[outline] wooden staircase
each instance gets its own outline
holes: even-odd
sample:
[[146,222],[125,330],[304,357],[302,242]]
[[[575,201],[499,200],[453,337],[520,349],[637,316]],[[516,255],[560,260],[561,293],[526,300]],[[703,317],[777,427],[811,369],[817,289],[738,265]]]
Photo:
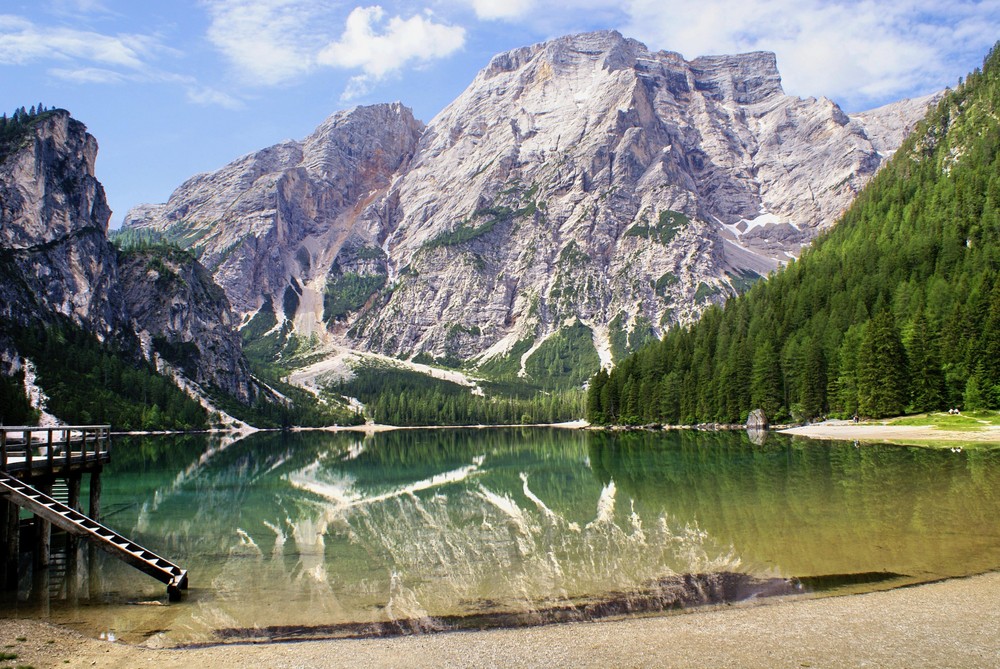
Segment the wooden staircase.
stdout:
[[162,557],[142,547],[85,515],[46,495],[30,485],[7,474],[0,472],[0,495],[64,531],[92,542],[98,547],[167,585],[168,596],[171,601],[179,600],[183,591],[188,589],[188,572]]

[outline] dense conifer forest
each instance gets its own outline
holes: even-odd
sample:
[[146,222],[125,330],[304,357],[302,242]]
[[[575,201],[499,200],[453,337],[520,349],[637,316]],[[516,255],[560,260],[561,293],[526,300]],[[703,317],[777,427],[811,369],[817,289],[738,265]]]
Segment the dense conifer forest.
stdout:
[[591,380],[587,401],[587,416],[593,423],[742,423],[751,409],[762,408],[772,420],[804,420],[827,415],[881,417],[953,407],[967,409],[1000,408],[1000,119],[1000,43],[977,70],[939,102],[833,228],[793,262],[721,308],[712,307],[692,326],[675,330],[624,360],[612,373],[600,372]]
[[523,381],[516,383],[480,381],[484,394],[474,394],[471,388],[405,369],[369,366],[355,369],[355,377],[336,388],[339,394],[357,398],[365,404],[366,414],[377,423],[405,426],[556,423],[577,419],[583,414],[583,394],[579,389],[563,390],[543,390]]

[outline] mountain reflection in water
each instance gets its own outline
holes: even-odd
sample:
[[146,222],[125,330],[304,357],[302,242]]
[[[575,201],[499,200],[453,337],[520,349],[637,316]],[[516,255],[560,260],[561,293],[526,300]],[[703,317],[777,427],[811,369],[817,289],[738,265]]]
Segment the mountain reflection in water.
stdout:
[[[761,446],[736,433],[599,433],[548,429],[404,430],[363,437],[348,433],[256,434],[234,443],[196,436],[116,439],[113,464],[103,481],[108,524],[190,569],[193,589],[184,603],[162,607],[128,605],[130,601],[162,597],[159,585],[111,560],[100,560],[100,597],[82,600],[56,594],[40,615],[74,623],[88,633],[113,630],[119,638],[162,644],[242,639],[383,634],[581,619],[816,589],[878,587],[985,571],[1000,566],[1000,542],[994,522],[1000,509],[1000,455],[987,451],[953,452],[794,441],[773,434]],[[33,605],[27,596],[13,608],[24,614]]]

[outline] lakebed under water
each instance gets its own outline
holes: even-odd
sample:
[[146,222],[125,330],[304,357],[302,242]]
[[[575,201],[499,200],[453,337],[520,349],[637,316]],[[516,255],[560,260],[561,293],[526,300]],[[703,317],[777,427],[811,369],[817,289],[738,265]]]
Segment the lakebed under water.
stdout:
[[3,615],[35,616],[73,627],[86,634],[160,645],[383,634],[530,624],[649,612],[777,594],[866,590],[1000,569],[1000,452],[936,450],[817,441],[773,435],[757,446],[745,434],[685,431],[614,433],[535,428],[390,431],[369,436],[352,433],[258,433],[240,440],[200,435],[116,438],[103,481],[104,523],[190,570],[191,588],[182,602],[167,605],[164,585],[100,553],[94,570],[84,560],[73,574],[52,576],[42,585],[26,577],[18,597],[3,601]]

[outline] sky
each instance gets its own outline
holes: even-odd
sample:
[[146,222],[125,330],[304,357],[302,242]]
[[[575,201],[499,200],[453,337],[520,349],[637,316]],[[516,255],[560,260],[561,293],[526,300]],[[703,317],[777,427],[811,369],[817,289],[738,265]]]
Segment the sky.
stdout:
[[373,4],[320,0],[4,0],[0,5],[0,111],[36,105],[65,108],[85,124],[101,145],[96,170],[114,213],[111,226],[116,228],[131,205],[164,202],[175,188],[193,174],[215,170],[243,155],[287,139],[302,139],[332,113],[357,105],[401,101],[426,123],[463,91],[494,54],[564,35],[612,28],[657,50],[679,51],[685,58],[760,50],[775,51],[786,94],[832,98],[850,113],[951,87],[978,65],[1000,35],[1000,0],[616,0],[427,0]]

